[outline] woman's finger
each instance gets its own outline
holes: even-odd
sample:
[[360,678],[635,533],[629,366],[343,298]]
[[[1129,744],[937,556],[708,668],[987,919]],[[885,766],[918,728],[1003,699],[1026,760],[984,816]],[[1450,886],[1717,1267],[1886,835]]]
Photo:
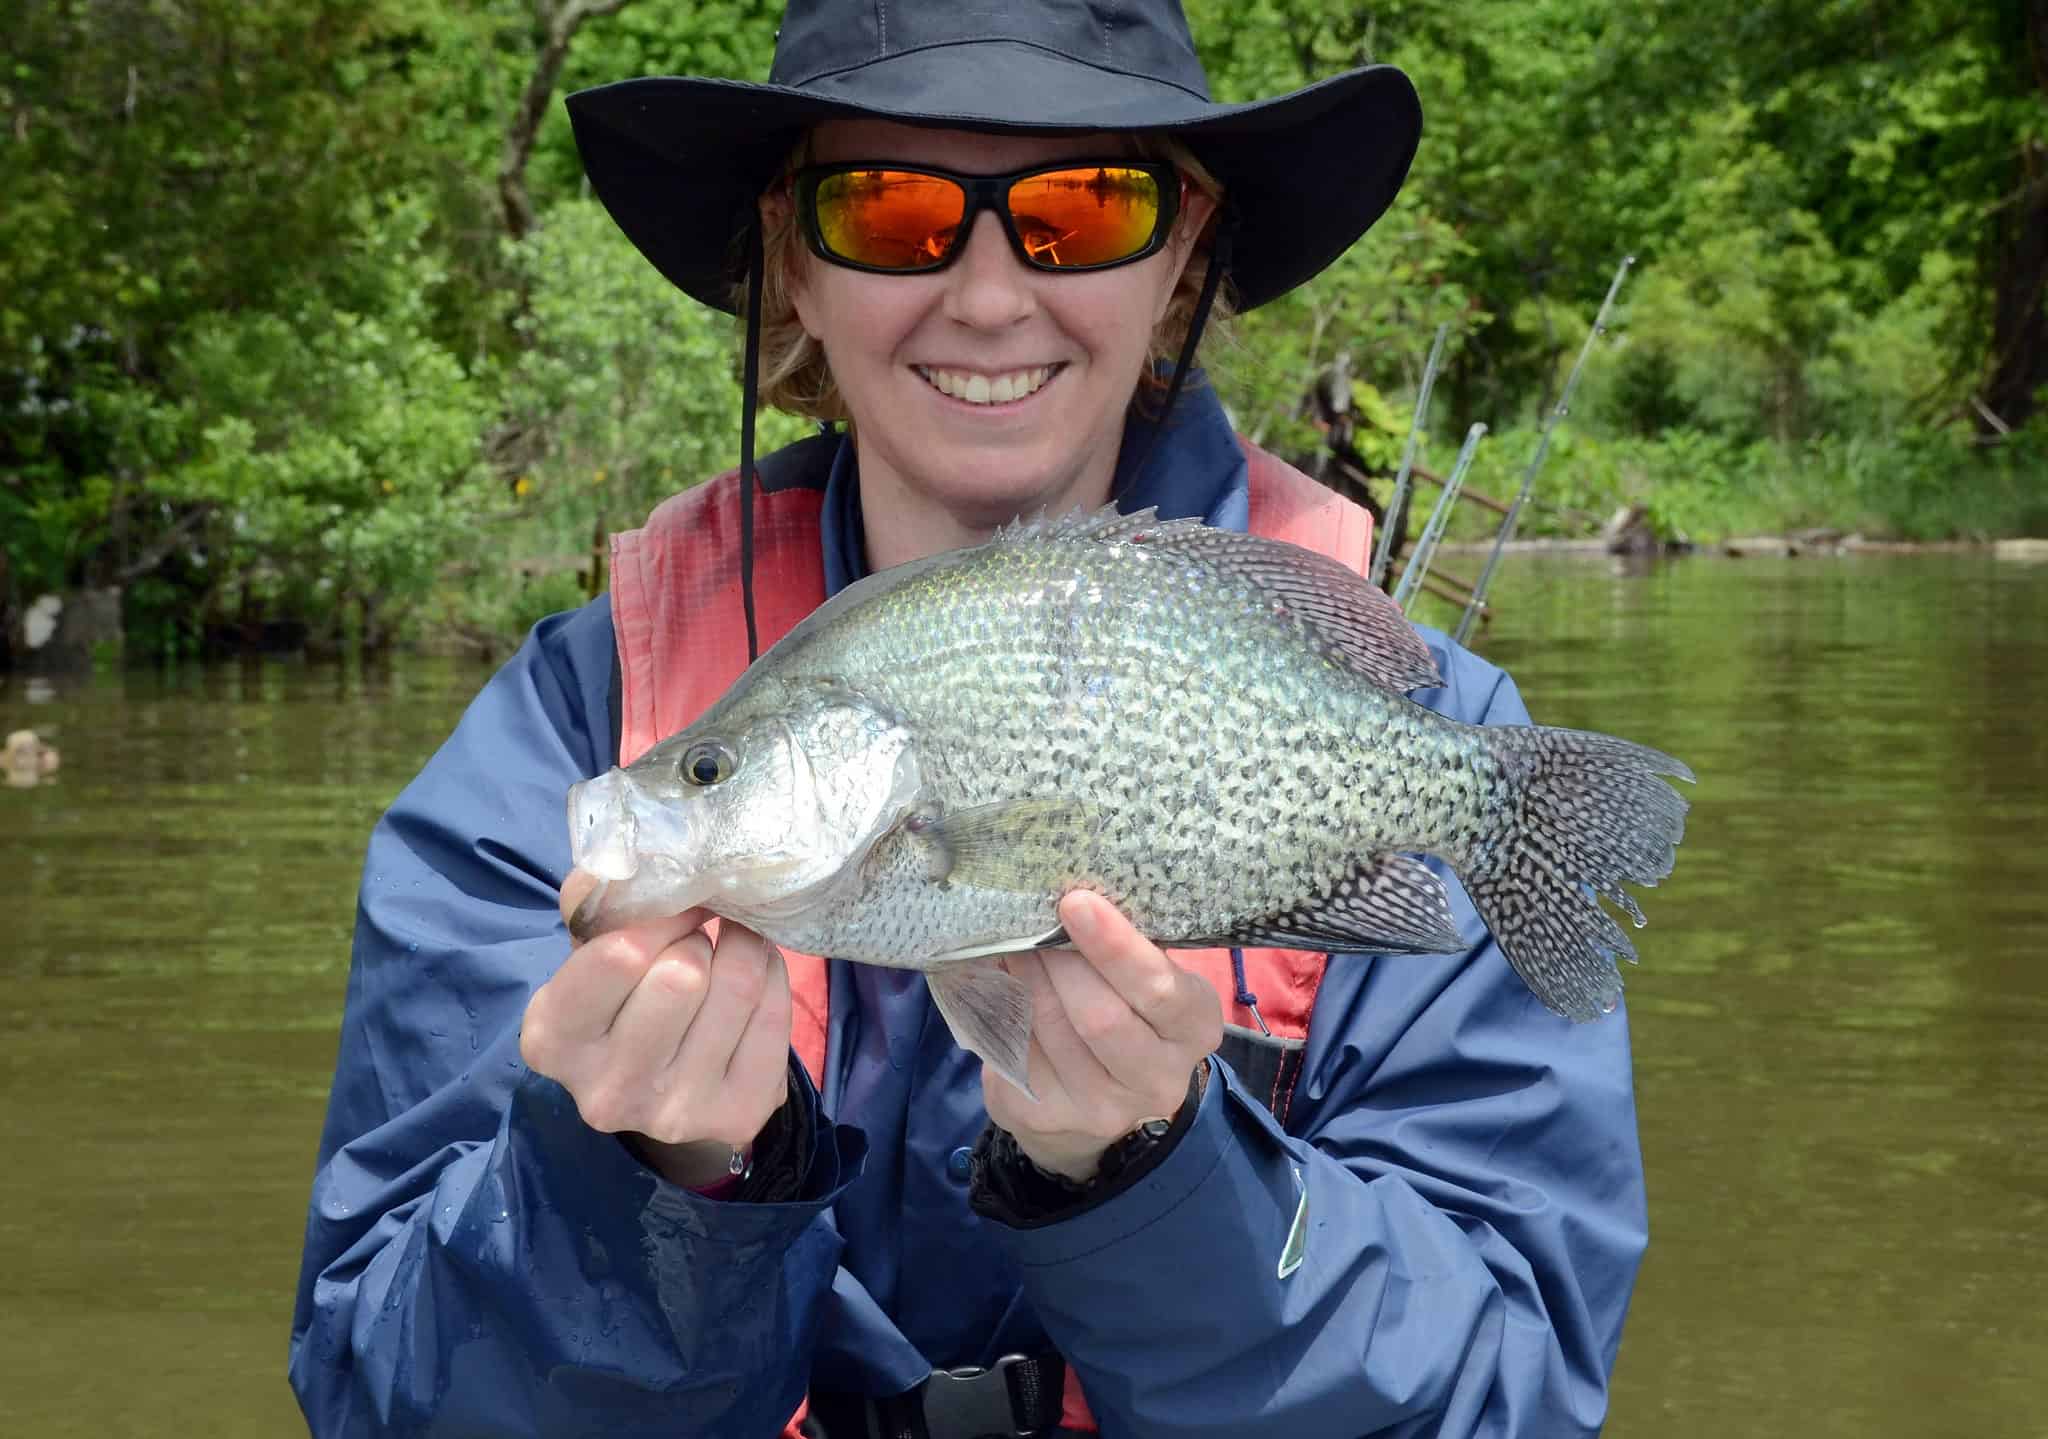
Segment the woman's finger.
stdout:
[[572,869],[565,878],[559,891],[558,902],[561,915],[566,926],[586,897],[602,883],[596,876],[580,869]]
[[1029,1075],[1041,1102],[1030,1124],[1035,1129],[1069,1126],[1089,1133],[1111,1122],[1112,1110],[1121,1108],[1131,1097],[1078,1031],[1049,973],[1062,954],[1048,951],[1034,957],[1032,1043]]
[[711,952],[708,987],[703,1000],[671,1064],[682,1084],[693,1092],[709,1094],[723,1087],[729,1065],[751,1018],[768,989],[768,945],[744,926],[724,924]]
[[1126,1090],[1141,1097],[1158,1086],[1152,1080],[1178,1064],[1171,1047],[1147,1021],[1138,1016],[1084,955],[1071,951],[1052,951],[1044,956],[1046,975],[1073,1032],[1107,1074]]
[[1201,1011],[1190,1003],[1191,991],[1184,982],[1188,977],[1160,948],[1142,935],[1109,901],[1091,891],[1073,891],[1063,898],[1059,913],[1074,947],[1083,953],[1092,967],[1138,1018],[1169,1040],[1192,1039],[1201,1032]]
[[712,960],[710,941],[700,932],[692,932],[667,948],[649,967],[644,977],[624,1002],[603,1041],[603,1070],[609,1079],[636,1092],[656,1080],[671,1067],[709,992]]
[[1036,1098],[1028,1096],[990,1065],[982,1065],[985,1104],[991,1119],[1014,1135],[1064,1127],[1070,1120],[1073,1110],[1071,1097],[1065,1088],[1060,1073],[1045,1050],[1035,1028],[1027,1053],[1027,1072]]
[[695,912],[618,930],[578,947],[530,1000],[521,1041],[553,1049],[592,1042],[606,1035],[629,998],[656,960],[673,945],[698,929],[700,916]]
[[742,1128],[747,1134],[756,1133],[788,1096],[792,1005],[787,966],[779,949],[767,944],[766,984],[759,1003],[748,1018],[728,1064],[725,1080],[726,1092],[741,1098],[752,1096],[754,1107],[742,1115]]

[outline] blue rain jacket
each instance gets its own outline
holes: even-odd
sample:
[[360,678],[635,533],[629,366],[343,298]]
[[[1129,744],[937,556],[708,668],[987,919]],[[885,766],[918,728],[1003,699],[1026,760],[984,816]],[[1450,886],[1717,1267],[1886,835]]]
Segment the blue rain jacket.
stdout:
[[[290,1377],[315,1435],[775,1436],[809,1386],[898,1394],[942,1367],[1053,1345],[1077,1368],[1104,1433],[1115,1436],[1558,1436],[1595,1433],[1647,1228],[1625,1014],[1578,1026],[1549,1014],[1514,975],[1452,879],[1452,911],[1472,947],[1465,956],[1331,957],[1284,1129],[1219,1060],[1189,1130],[1160,1165],[1132,1188],[1071,1217],[1024,1229],[980,1218],[968,1207],[968,1150],[984,1125],[977,1061],[954,1046],[918,975],[835,963],[823,1096],[794,1068],[796,1104],[814,1127],[814,1162],[795,1203],[723,1203],[665,1184],[580,1119],[567,1093],[520,1062],[517,1037],[526,1001],[568,953],[555,896],[569,866],[564,791],[611,765],[612,622],[605,602],[546,620],[473,702],[451,737],[375,828],[368,847],[334,1084],[314,1182],[290,1352]],[[1245,527],[1244,464],[1214,398],[1195,390],[1141,474],[1118,477],[1123,502]],[[1416,699],[1462,721],[1528,723],[1513,683],[1498,669],[1425,630],[1447,684]],[[859,573],[858,493],[844,452],[828,486],[822,538],[829,590]],[[1278,1260],[1305,1190],[1308,1222],[1304,1262],[1283,1280]]]

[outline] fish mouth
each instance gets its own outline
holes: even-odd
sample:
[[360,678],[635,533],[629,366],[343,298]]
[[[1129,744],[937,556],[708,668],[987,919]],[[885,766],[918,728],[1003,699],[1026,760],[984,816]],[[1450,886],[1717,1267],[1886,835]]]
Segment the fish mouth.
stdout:
[[598,880],[567,920],[571,938],[580,944],[608,932],[706,907],[716,913],[747,920],[758,906],[771,913],[777,901],[803,902],[797,892],[815,862],[807,853],[749,853],[742,862],[718,864],[699,851],[708,836],[697,802],[668,799],[638,783],[629,769],[617,768],[571,786],[567,802],[573,867]]
[[606,882],[630,879],[638,870],[639,821],[635,809],[636,787],[625,770],[614,768],[605,774],[573,785],[568,794],[569,825],[573,865]]

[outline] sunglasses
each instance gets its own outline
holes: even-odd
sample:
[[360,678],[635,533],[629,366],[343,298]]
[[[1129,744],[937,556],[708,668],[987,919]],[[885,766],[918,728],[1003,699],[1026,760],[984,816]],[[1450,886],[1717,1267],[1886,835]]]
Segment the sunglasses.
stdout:
[[937,169],[865,162],[804,167],[793,176],[798,219],[812,251],[826,261],[860,271],[895,274],[930,273],[956,259],[976,217],[985,209],[996,212],[1018,258],[1030,268],[1052,272],[1099,270],[1145,259],[1164,246],[1183,198],[1185,182],[1172,164],[1116,160],[1064,163],[998,175],[968,175]]

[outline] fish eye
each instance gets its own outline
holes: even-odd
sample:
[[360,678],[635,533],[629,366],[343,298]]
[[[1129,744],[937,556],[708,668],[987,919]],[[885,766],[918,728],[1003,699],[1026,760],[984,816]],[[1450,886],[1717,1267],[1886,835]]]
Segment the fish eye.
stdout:
[[685,782],[697,787],[707,787],[721,782],[731,775],[736,766],[736,758],[727,746],[718,741],[705,741],[691,746],[678,761],[679,775]]

